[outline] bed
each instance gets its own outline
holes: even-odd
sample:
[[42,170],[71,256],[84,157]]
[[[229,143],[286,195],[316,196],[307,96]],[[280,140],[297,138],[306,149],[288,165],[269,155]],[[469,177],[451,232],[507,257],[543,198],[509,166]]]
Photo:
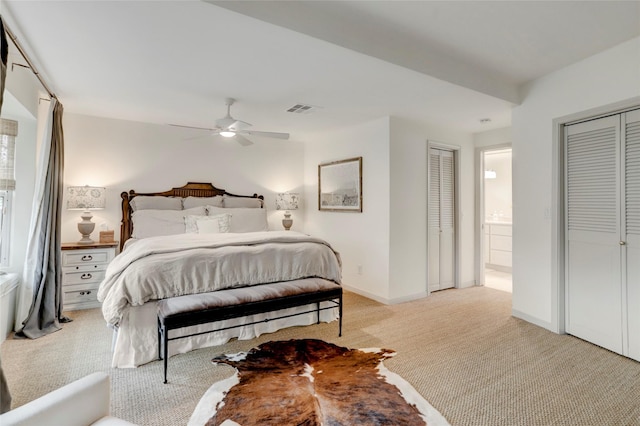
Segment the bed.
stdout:
[[[339,255],[326,241],[293,231],[269,231],[263,197],[256,194],[246,196],[229,193],[210,184],[189,182],[184,186],[161,192],[139,193],[133,190],[122,193],[122,219],[120,241],[120,253],[110,264],[97,294],[107,324],[115,330],[112,367],[131,368],[158,359],[158,340],[157,329],[158,301],[190,295],[262,286],[288,281],[321,280],[341,284],[341,267]],[[168,356],[204,347],[221,345],[233,338],[249,339],[287,327],[309,325],[317,322],[316,306],[308,305],[173,330],[174,336],[194,335],[173,341],[168,350]],[[319,320],[330,323],[338,318],[338,308],[321,310]]]

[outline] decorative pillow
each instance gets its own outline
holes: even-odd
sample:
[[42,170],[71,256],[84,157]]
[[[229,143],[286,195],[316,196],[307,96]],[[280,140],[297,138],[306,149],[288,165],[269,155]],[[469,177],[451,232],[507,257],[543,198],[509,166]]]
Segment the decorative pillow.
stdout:
[[[230,226],[232,215],[228,213],[223,214],[209,215],[208,218],[211,219],[217,219],[218,223],[219,231],[221,233],[226,233],[230,232]],[[200,225],[200,221],[198,221],[198,229],[200,233],[203,233]]]
[[201,219],[205,220],[211,216],[201,215],[186,215],[188,216],[184,216],[185,232],[186,233],[198,233],[198,230],[197,221]]
[[205,206],[209,205],[213,206],[222,207],[223,205],[223,197],[219,195],[212,197],[196,197],[190,196],[183,199],[183,208],[186,209],[195,207],[200,206]]
[[146,238],[155,236],[181,234],[185,233],[185,216],[192,215],[196,215],[205,216],[206,212],[205,207],[195,207],[195,208],[184,210],[160,210],[148,209],[135,211],[132,215],[133,229],[132,238]]
[[[223,196],[223,202],[222,207],[229,208],[262,208],[263,204],[262,200],[257,198],[237,197],[227,196]],[[208,205],[214,205],[213,203]]]
[[181,198],[174,197],[154,196],[144,196],[140,195],[135,197],[130,200],[130,205],[133,211],[152,209],[155,210],[182,210],[183,208]]
[[225,233],[229,232],[229,228],[231,215],[227,213],[228,214],[222,214],[211,216],[190,215],[185,217],[185,223],[186,233]]
[[211,206],[206,206],[210,216],[227,213],[231,216],[229,232],[236,233],[253,232],[268,231],[267,210],[262,208],[222,208]]

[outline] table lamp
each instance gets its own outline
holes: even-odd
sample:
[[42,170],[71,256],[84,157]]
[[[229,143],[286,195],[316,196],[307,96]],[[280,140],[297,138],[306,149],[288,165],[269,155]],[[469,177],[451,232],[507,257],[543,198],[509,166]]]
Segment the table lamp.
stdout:
[[77,242],[80,244],[93,244],[94,242],[90,237],[95,227],[95,223],[91,221],[92,215],[91,210],[105,209],[106,199],[106,188],[102,187],[82,186],[70,186],[68,189],[67,210],[82,210],[83,212],[81,216],[82,220],[78,224],[78,230],[83,237]]
[[298,209],[299,201],[299,193],[288,192],[286,193],[280,193],[276,194],[276,210],[285,210],[284,218],[282,221],[285,230],[290,230],[293,223],[291,216],[290,210],[294,210]]

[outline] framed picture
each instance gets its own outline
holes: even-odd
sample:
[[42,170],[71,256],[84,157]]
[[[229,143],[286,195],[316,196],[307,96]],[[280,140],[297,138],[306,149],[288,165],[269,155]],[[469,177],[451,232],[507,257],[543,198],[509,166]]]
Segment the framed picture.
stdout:
[[357,157],[344,160],[318,165],[318,203],[320,211],[349,212],[362,212],[362,157]]

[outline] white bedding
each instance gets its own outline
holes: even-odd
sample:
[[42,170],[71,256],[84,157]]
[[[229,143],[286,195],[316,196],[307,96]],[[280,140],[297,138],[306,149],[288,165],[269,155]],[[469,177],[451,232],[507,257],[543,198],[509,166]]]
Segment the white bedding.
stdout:
[[[98,293],[98,298],[103,304],[103,314],[107,323],[118,329],[112,363],[113,367],[133,367],[157,359],[157,343],[156,300],[187,294],[191,294],[249,285],[317,277],[341,283],[341,268],[339,256],[325,241],[292,231],[273,231],[238,234],[184,234],[143,239],[129,246],[110,263]],[[170,354],[186,352],[196,348],[223,344],[231,338],[248,339],[292,325],[307,325],[316,321],[314,313],[290,318],[173,341],[170,345]],[[226,325],[239,324],[276,317],[279,312],[227,321]],[[207,329],[220,328],[220,324],[206,324],[178,331],[184,334]],[[337,318],[336,310],[322,311],[321,321],[331,321]],[[288,309],[288,313],[308,311],[307,307]]]

